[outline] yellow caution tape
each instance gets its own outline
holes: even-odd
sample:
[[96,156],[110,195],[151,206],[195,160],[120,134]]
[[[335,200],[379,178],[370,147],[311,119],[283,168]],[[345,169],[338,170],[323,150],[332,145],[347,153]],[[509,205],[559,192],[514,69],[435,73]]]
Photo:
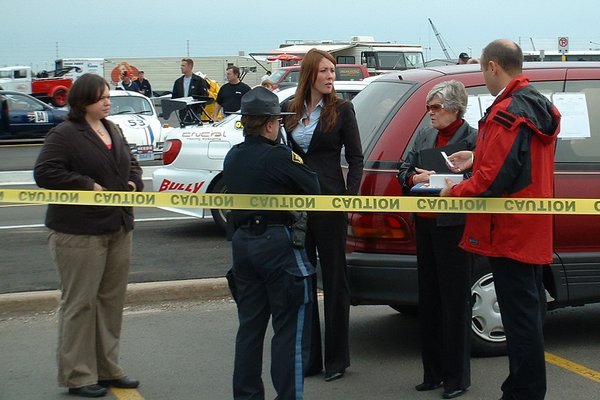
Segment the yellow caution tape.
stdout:
[[539,214],[600,214],[600,199],[518,198],[481,198],[429,197],[353,196],[295,195],[227,194],[195,194],[171,192],[133,192],[30,190],[6,189],[0,191],[0,203],[66,204],[73,205],[156,207],[186,208],[283,210],[381,212],[433,212],[456,213],[516,213]]

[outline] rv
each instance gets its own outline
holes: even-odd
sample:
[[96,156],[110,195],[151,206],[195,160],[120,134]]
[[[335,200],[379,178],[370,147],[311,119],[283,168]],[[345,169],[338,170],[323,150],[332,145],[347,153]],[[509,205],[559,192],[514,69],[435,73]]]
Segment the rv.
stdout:
[[[285,54],[303,57],[310,49],[315,48],[331,53],[338,64],[361,64],[366,66],[371,76],[383,73],[424,67],[423,48],[419,45],[403,44],[392,42],[378,42],[371,36],[353,36],[350,41],[314,41],[288,40],[277,49],[262,53],[251,53],[250,56],[267,56],[267,59],[275,58],[279,55]],[[286,66],[285,61],[281,66]]]

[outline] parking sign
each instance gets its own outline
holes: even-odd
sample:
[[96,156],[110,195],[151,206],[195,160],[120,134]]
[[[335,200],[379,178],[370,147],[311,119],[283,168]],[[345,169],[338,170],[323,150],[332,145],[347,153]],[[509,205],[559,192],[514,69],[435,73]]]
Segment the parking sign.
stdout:
[[558,50],[559,52],[564,54],[564,53],[568,52],[569,48],[569,41],[568,37],[558,37]]

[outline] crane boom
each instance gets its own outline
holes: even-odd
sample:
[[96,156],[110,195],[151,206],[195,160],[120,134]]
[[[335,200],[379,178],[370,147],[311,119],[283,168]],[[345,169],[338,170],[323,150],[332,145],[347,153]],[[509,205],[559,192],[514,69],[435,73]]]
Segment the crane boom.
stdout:
[[450,56],[444,44],[440,34],[437,30],[435,26],[430,18],[428,18],[430,24],[441,47],[447,59],[450,59]]

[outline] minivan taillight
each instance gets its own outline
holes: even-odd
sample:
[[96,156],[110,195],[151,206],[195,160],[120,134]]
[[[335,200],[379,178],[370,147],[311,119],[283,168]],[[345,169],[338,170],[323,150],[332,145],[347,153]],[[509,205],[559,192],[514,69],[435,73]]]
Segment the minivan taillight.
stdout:
[[177,139],[171,139],[166,141],[164,145],[163,156],[163,165],[168,165],[172,163],[177,157],[180,152],[182,144],[181,140]]
[[410,225],[406,220],[403,215],[395,213],[349,213],[348,237],[347,238],[349,250],[353,251],[382,252],[414,252],[414,239]]

